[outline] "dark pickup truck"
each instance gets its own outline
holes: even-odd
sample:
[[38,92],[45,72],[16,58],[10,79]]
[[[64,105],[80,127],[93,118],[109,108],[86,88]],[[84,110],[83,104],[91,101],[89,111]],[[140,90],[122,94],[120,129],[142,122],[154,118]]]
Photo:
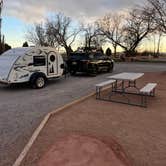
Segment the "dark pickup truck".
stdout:
[[114,65],[114,61],[109,57],[104,55],[105,54],[99,53],[94,53],[74,52],[75,53],[71,53],[70,57],[68,58],[67,63],[68,69],[71,74],[74,75],[78,72],[87,72],[85,73],[96,75],[97,73],[105,71],[106,72],[111,72],[113,69]]

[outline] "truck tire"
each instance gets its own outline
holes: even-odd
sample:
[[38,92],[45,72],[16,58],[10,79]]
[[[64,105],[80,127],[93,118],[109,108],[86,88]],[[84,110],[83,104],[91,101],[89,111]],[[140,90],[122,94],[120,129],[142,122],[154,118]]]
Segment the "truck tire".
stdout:
[[77,75],[76,74],[76,72],[77,71],[74,70],[70,71],[70,74],[73,76]]
[[99,71],[97,70],[99,70],[97,65],[96,64],[93,68],[93,71],[91,72],[91,76],[95,76],[93,77],[97,76],[97,75]]
[[99,69],[98,65],[95,65],[94,69],[94,73],[97,75],[99,73]]
[[43,88],[46,84],[46,78],[44,74],[40,73],[37,73],[33,75],[32,76],[30,80],[31,87],[37,89]]
[[108,67],[107,72],[112,72],[113,70],[113,64],[111,63]]

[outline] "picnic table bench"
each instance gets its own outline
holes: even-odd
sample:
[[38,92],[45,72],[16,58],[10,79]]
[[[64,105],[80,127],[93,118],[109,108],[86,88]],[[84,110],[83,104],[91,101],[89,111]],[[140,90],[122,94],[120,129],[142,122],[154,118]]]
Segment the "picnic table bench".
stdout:
[[96,99],[100,99],[101,89],[106,86],[112,85],[112,89],[113,87],[113,83],[117,82],[115,81],[117,80],[108,80],[103,82],[102,82],[95,85],[96,87]]
[[155,96],[155,89],[157,85],[157,83],[147,83],[144,87],[140,89],[140,94],[142,94],[142,103],[141,101],[142,106],[145,106],[146,108],[147,104],[147,97],[150,96]]

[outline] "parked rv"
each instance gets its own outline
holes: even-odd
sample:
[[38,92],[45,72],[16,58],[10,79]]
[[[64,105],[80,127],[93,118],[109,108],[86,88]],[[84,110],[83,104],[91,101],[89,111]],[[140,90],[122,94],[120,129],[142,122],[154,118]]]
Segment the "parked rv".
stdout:
[[47,79],[52,78],[54,78],[62,76],[64,71],[64,62],[61,55],[56,52],[54,48],[46,47],[24,47],[20,48],[15,48],[7,51],[3,53],[0,57],[0,83],[10,84],[17,83],[29,82],[33,88],[43,88],[46,84]]

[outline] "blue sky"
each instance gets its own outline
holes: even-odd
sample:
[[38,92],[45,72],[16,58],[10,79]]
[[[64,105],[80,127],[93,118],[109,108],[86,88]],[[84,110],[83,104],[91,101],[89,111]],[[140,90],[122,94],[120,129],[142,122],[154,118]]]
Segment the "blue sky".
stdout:
[[120,11],[125,10],[137,4],[141,3],[141,4],[145,3],[146,0],[94,0],[85,0],[81,1],[77,0],[39,0],[4,0],[4,5],[2,13],[2,32],[5,36],[5,39],[6,43],[7,43],[13,47],[17,47],[22,46],[23,42],[26,41],[25,35],[29,27],[33,25],[34,23],[39,22],[40,22],[45,19],[45,18],[48,14],[53,12],[56,13],[60,12],[65,14],[66,15],[71,17],[75,20],[79,21],[92,20],[104,15],[104,14],[109,12],[112,11]]
[[26,40],[25,37],[26,29],[29,25],[25,23],[25,22],[20,19],[10,16],[5,16],[7,17],[3,17],[2,28],[2,34],[6,35],[5,36],[5,41],[10,45],[13,47],[22,46],[22,43]]

